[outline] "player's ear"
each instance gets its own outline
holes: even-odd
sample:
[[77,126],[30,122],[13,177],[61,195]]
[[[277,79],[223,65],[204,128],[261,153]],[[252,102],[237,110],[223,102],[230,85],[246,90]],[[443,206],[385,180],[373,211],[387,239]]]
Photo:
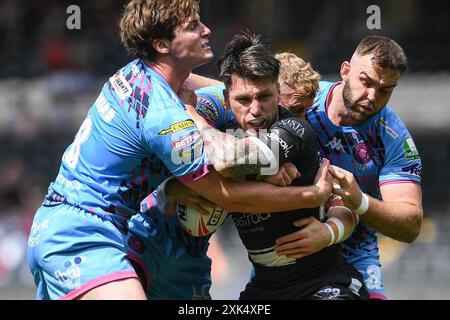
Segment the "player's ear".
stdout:
[[159,53],[162,54],[166,54],[170,52],[170,42],[169,40],[161,39],[155,39],[153,40],[152,41],[152,45],[155,50]]
[[230,108],[229,97],[229,91],[225,88],[224,90],[223,88],[223,93],[225,106],[226,108]]
[[351,68],[350,63],[349,61],[344,61],[341,66],[340,72],[341,78],[345,81],[347,81],[349,76],[350,68]]

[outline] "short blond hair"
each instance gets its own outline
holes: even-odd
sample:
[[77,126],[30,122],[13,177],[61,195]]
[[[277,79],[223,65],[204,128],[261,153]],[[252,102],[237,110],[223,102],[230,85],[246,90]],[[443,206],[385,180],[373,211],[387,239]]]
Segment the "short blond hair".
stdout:
[[311,65],[293,53],[284,52],[276,54],[276,58],[280,63],[281,68],[280,69],[279,80],[280,85],[285,85],[295,90],[304,97],[314,99],[319,88],[320,74],[313,69]]

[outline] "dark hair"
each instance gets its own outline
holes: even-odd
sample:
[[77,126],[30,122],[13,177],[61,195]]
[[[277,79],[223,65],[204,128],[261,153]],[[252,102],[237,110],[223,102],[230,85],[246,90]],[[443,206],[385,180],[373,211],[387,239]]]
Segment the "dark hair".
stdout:
[[280,65],[271,47],[261,41],[261,35],[252,34],[247,30],[234,36],[232,40],[226,45],[222,55],[218,62],[219,74],[227,89],[231,87],[231,81],[232,73],[253,81],[265,78],[269,78],[277,83],[280,69]]
[[121,40],[126,49],[132,54],[137,57],[143,59],[155,60],[157,56],[157,52],[153,48],[152,41],[155,39],[162,39],[173,40],[175,30],[183,21],[187,17],[191,14],[199,11],[198,0],[130,0],[124,10],[120,23],[120,34]]
[[373,55],[372,59],[372,63],[382,68],[387,68],[400,71],[402,73],[407,70],[408,66],[407,58],[403,50],[399,44],[394,40],[384,36],[373,35],[363,38],[357,47],[356,52],[357,54],[362,56],[367,55]]

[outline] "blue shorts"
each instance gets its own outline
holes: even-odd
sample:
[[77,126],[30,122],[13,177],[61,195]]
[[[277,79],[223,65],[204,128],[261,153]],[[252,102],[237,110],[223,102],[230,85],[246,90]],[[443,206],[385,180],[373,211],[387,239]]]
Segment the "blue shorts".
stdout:
[[179,223],[170,220],[178,217],[167,217],[168,221],[162,226],[155,223],[154,219],[145,213],[138,213],[129,220],[129,234],[127,238],[128,255],[133,262],[145,287],[148,299],[162,300],[181,299],[185,300],[212,299],[209,292],[211,285],[211,260],[206,254],[209,237],[197,238],[191,237],[180,228],[173,228]]
[[97,216],[78,208],[65,204],[51,207],[40,207],[36,213],[28,240],[28,263],[37,287],[37,299],[73,299],[95,287],[113,281],[129,278],[137,278],[137,274],[126,256],[125,243],[125,237],[111,222],[103,220]]
[[347,258],[347,262],[351,263],[362,275],[369,294],[369,299],[379,299],[386,300],[387,298],[385,294],[381,269],[380,258],[378,254],[377,255],[367,256],[360,256],[351,258]]

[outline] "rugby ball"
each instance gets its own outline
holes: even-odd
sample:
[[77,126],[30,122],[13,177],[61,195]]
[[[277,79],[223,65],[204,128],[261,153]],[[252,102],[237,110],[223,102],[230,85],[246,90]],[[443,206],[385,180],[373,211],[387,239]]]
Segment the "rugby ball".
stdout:
[[191,235],[195,237],[202,237],[211,234],[217,230],[225,221],[228,216],[228,211],[227,211],[220,207],[213,208],[209,209],[209,215],[203,214],[191,208],[187,207],[183,204],[177,203],[176,208],[178,218],[183,228]]

